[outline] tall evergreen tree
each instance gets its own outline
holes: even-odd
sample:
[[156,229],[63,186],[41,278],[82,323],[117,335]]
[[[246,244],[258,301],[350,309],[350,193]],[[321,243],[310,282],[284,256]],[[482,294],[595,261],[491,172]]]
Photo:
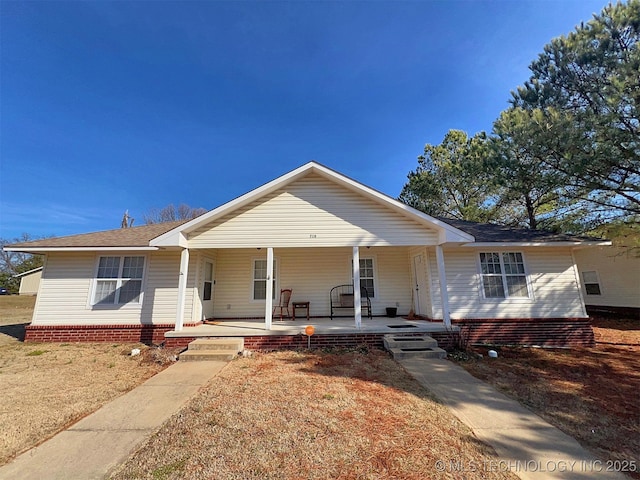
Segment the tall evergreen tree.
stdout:
[[531,115],[533,137],[530,142],[537,149],[535,156],[561,176],[567,195],[591,204],[591,220],[606,221],[616,217],[631,218],[640,216],[640,45],[640,0],[630,0],[625,4],[609,5],[589,22],[581,25],[573,33],[552,40],[530,67],[532,74],[529,80],[513,94],[512,105],[528,110]]
[[499,217],[499,209],[496,205],[498,187],[486,169],[486,159],[488,155],[488,145],[486,136],[482,133],[469,138],[465,132],[458,130],[449,130],[440,145],[426,144],[423,155],[418,157],[418,168],[408,174],[408,181],[404,186],[399,198],[403,202],[428,214],[472,221],[485,222],[496,221]]
[[538,155],[539,151],[535,142],[536,134],[536,124],[530,112],[520,108],[512,108],[502,112],[498,120],[493,124],[493,134],[490,138],[491,152],[487,168],[491,171],[496,183],[502,187],[500,191],[500,203],[511,208],[503,208],[504,217],[500,222],[534,229],[561,230],[576,230],[572,224],[577,213],[576,202],[568,198],[562,183],[562,178],[555,169],[550,168]]

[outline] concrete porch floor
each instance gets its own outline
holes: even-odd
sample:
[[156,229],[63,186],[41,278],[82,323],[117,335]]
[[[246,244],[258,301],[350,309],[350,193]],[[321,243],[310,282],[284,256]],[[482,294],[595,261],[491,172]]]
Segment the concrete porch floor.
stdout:
[[[351,317],[336,317],[332,320],[328,317],[313,317],[308,320],[304,317],[296,317],[296,321],[286,318],[282,321],[278,319],[273,319],[271,331],[265,329],[264,319],[226,319],[212,320],[216,324],[204,324],[193,327],[184,327],[182,331],[170,331],[164,334],[168,338],[193,337],[223,337],[228,336],[237,337],[275,335],[298,335],[304,332],[306,326],[311,325],[315,328],[315,335],[375,334],[431,333],[438,332],[446,332],[448,328],[441,322],[432,322],[416,319],[410,320],[399,317],[383,317],[363,318],[360,330],[355,327],[355,320]],[[458,327],[452,326],[449,331],[459,331]]]

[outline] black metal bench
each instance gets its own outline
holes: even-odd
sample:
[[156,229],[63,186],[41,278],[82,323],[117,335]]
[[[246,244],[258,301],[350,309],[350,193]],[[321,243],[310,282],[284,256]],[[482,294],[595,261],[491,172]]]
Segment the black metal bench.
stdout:
[[[334,286],[330,292],[331,319],[333,319],[335,310],[344,309],[354,309],[354,293],[353,284]],[[361,287],[361,310],[364,314],[366,312],[368,318],[372,318],[371,303],[370,297],[366,287]]]

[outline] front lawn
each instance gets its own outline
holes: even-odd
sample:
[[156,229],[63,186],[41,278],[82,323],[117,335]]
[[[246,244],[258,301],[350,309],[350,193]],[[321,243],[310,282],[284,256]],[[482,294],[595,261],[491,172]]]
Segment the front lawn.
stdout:
[[[484,354],[484,358],[458,362],[475,376],[492,384],[574,438],[604,461],[635,462],[636,468],[640,468],[640,321],[629,319],[597,319],[593,323],[597,347],[570,350],[525,348],[498,348],[498,359],[491,359],[486,356],[487,349],[475,349]],[[636,472],[634,478],[640,478]]]
[[[150,441],[113,475],[113,479],[178,479],[201,478],[256,480],[279,479],[388,479],[423,480],[428,478],[513,479],[518,478],[507,472],[483,471],[482,465],[496,460],[493,450],[477,440],[469,429],[440,404],[385,352],[373,351],[307,352],[283,351],[235,359],[195,398],[180,412],[172,417]],[[457,471],[467,467],[467,472]]]

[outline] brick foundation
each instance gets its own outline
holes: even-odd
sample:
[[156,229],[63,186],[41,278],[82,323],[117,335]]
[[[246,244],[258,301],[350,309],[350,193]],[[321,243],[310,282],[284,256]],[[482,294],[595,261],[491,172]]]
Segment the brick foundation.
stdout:
[[[73,326],[30,325],[26,327],[25,342],[63,342],[67,343],[82,342],[140,342],[148,345],[161,343],[165,340],[164,333],[174,330],[175,324],[161,324],[159,325],[95,325]],[[190,324],[184,326],[194,326],[197,324]]]
[[590,347],[595,345],[594,335],[589,318],[570,318],[540,319],[524,318],[522,319],[473,319],[453,320],[452,323],[460,328],[462,339],[470,345],[486,344],[491,345],[512,345],[558,347]]
[[[384,349],[383,338],[384,334],[361,334],[315,335],[311,337],[311,349],[338,347],[350,348],[364,346],[369,348]],[[296,335],[273,335],[251,336],[244,337],[244,345],[246,349],[263,351],[308,349],[308,343],[307,336],[300,334]],[[185,347],[197,337],[172,337],[166,339],[166,347]],[[444,348],[452,344],[454,335],[444,332],[434,332],[429,334]],[[402,332],[403,336],[411,335]],[[422,335],[417,333],[415,335]]]
[[[453,320],[453,324],[459,327],[461,340],[471,345],[485,344],[490,345],[535,345],[551,347],[587,347],[595,345],[594,336],[589,319],[526,319],[475,319]],[[164,337],[165,333],[174,329],[173,323],[160,325],[98,325],[76,326],[26,326],[25,342],[141,342],[149,345],[165,342],[166,347],[185,347],[196,337]],[[366,334],[315,335],[311,337],[311,348],[348,347],[366,346],[370,348],[383,348],[383,333]],[[255,350],[307,349],[307,339],[306,335],[262,335],[245,337],[244,341],[246,349]],[[438,341],[441,348],[449,349],[456,346],[459,340],[456,334],[445,332],[431,332],[431,336]]]

